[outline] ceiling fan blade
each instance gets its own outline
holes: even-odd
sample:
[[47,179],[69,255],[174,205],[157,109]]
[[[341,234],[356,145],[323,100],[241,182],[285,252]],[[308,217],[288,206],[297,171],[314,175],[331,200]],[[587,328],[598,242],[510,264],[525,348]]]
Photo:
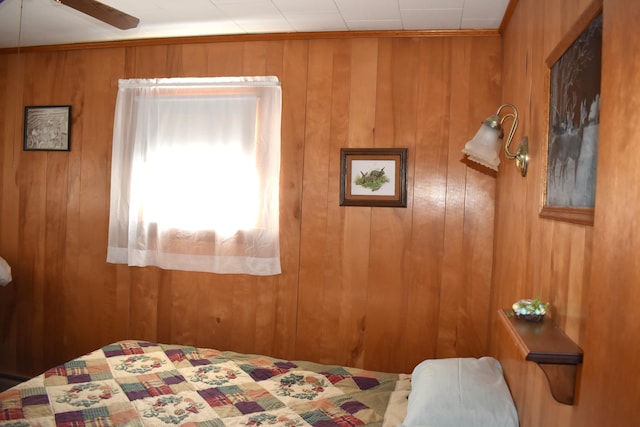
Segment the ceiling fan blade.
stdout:
[[63,4],[95,18],[120,29],[124,30],[134,28],[138,25],[139,19],[112,7],[94,0],[55,0],[59,3]]

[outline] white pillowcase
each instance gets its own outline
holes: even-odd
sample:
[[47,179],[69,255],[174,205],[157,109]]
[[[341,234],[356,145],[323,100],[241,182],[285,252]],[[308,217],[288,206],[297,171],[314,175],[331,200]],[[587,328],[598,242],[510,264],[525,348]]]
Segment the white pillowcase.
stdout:
[[428,426],[433,427],[515,427],[519,425],[517,413],[511,395],[504,379],[501,365],[496,359],[489,357],[477,358],[467,358],[432,359],[421,362],[412,373],[412,388],[408,400],[407,414],[401,426],[408,427]]
[[11,273],[11,269],[7,262],[1,257],[0,258],[0,286],[4,286],[11,282],[12,278]]

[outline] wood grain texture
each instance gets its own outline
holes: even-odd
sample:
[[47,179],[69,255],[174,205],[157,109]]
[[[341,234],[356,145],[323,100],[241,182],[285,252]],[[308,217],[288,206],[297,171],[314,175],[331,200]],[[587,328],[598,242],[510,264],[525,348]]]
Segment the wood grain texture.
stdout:
[[[579,370],[576,400],[573,406],[561,405],[553,401],[541,370],[513,354],[513,344],[504,336],[496,335],[491,348],[503,360],[508,381],[519,411],[521,426],[565,426],[634,425],[640,414],[637,359],[640,354],[640,348],[632,338],[640,334],[640,318],[634,309],[640,296],[637,285],[639,266],[635,255],[640,248],[640,241],[634,232],[639,217],[637,168],[640,155],[636,142],[640,134],[637,117],[639,105],[640,69],[637,59],[640,49],[637,38],[629,37],[640,16],[640,5],[618,0],[573,0],[568,2],[520,0],[504,33],[503,99],[517,105],[521,115],[521,128],[515,136],[529,135],[532,159],[528,177],[522,180],[512,168],[502,169],[498,175],[497,190],[493,305],[497,308],[507,306],[517,299],[539,295],[551,302],[553,319],[584,351],[584,361]],[[539,217],[544,187],[544,167],[548,114],[547,59],[586,13],[602,5],[604,18],[599,151],[594,226],[588,226]]]
[[[530,146],[532,159],[527,178],[522,179],[512,164],[506,164],[499,173],[497,182],[494,281],[494,292],[492,299],[495,308],[509,307],[516,299],[539,296],[552,303],[552,317],[576,343],[582,344],[580,331],[584,322],[584,306],[581,292],[588,283],[586,268],[591,260],[588,245],[592,231],[591,227],[539,218],[544,186],[548,107],[547,65],[546,58],[580,14],[581,9],[574,1],[571,7],[562,3],[563,12],[559,14],[557,2],[536,2],[520,0],[504,33],[504,55],[503,92],[504,102],[514,103],[519,109],[522,124],[515,136],[516,141],[528,134],[529,140],[539,142]],[[544,425],[559,426],[591,424],[574,424],[575,412],[580,403],[574,406],[563,405],[554,401],[544,374],[533,362],[525,362],[516,353],[505,365],[505,372],[518,409],[522,427]],[[496,354],[501,355],[507,345],[504,336],[498,336],[499,347]],[[565,6],[573,12],[564,11]],[[586,1],[581,8],[588,7]],[[497,320],[493,315],[494,326]]]
[[[2,257],[6,259],[11,264],[18,258],[19,234],[17,225],[19,221],[19,208],[17,202],[19,195],[15,165],[18,160],[16,156],[20,150],[22,110],[14,107],[22,97],[23,83],[21,58],[14,57],[0,57],[0,92],[2,96],[0,100],[0,125],[2,141],[8,141],[1,145],[0,154],[1,167],[0,172],[0,232],[0,245]],[[13,286],[3,288],[0,299],[0,347],[15,349],[15,344],[17,339],[15,326],[17,322],[19,297],[17,287]],[[17,353],[13,351],[0,351],[0,365],[5,366],[5,371],[17,372]],[[12,274],[15,282],[16,271],[12,270]]]
[[[640,288],[638,284],[640,265],[637,254],[640,247],[640,238],[635,232],[640,212],[639,198],[640,188],[637,177],[637,170],[640,160],[640,149],[634,142],[640,137],[640,124],[637,118],[640,105],[640,64],[637,59],[640,54],[640,39],[627,37],[640,15],[640,5],[617,0],[605,0],[604,4],[603,41],[602,102],[598,167],[597,196],[594,223],[592,264],[590,270],[590,287],[585,303],[587,322],[584,341],[585,359],[581,392],[582,409],[576,418],[578,423],[615,423],[622,425],[638,418],[640,395],[637,379],[640,372],[636,361],[640,356],[640,347],[632,337],[640,335],[640,316],[635,308],[640,298]],[[603,392],[607,393],[607,407],[602,402]],[[629,121],[619,121],[624,116],[631,117]]]
[[[305,37],[205,40],[150,44],[130,44],[55,50],[31,50],[20,54],[0,53],[0,85],[4,135],[21,134],[22,105],[66,103],[74,105],[71,153],[22,153],[20,137],[2,139],[2,197],[0,250],[14,267],[16,283],[0,290],[2,345],[0,371],[31,375],[109,342],[131,338],[195,345],[407,373],[421,360],[438,355],[466,356],[487,354],[489,333],[488,308],[477,310],[490,296],[493,230],[495,176],[479,170],[468,170],[459,151],[483,117],[499,104],[501,40],[496,34],[438,36]],[[280,196],[282,275],[271,277],[204,274],[106,264],[113,115],[118,79],[131,78],[244,75],[278,75],[283,87],[282,156]],[[408,208],[339,207],[340,151],[342,147],[405,147],[409,149]]]

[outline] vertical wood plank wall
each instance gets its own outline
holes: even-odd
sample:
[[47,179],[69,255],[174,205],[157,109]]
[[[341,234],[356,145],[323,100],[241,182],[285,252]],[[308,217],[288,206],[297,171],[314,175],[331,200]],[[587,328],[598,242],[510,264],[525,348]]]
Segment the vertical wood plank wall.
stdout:
[[[486,115],[494,111],[500,100],[502,40],[495,35],[469,37],[269,38],[204,40],[198,42],[91,47],[61,50],[35,50],[0,54],[0,253],[13,267],[14,283],[0,290],[0,371],[28,376],[115,340],[132,338],[196,345],[407,373],[421,360],[431,357],[482,355],[488,352],[495,177],[464,164],[460,150]],[[283,87],[281,202],[281,239],[283,274],[271,277],[216,275],[110,265],[106,263],[112,125],[119,78],[244,75],[278,75]],[[408,147],[408,207],[404,209],[338,206],[340,147]],[[23,106],[69,104],[73,106],[71,152],[22,152]]]
[[[516,140],[528,134],[532,159],[527,178],[520,178],[513,168],[501,169],[497,181],[494,268],[493,319],[498,334],[490,347],[501,359],[518,408],[522,427],[553,426],[636,426],[640,415],[640,398],[638,358],[640,354],[640,319],[637,308],[640,298],[638,254],[640,247],[637,225],[640,214],[638,175],[640,129],[638,116],[640,109],[640,40],[635,29],[640,18],[640,4],[623,0],[605,0],[601,2],[604,17],[600,125],[595,220],[593,227],[539,218],[544,188],[548,113],[548,99],[546,58],[582,15],[595,4],[592,0],[520,0],[503,35],[503,100],[518,105],[522,121]],[[575,406],[566,406],[554,401],[543,373],[534,363],[523,361],[508,340],[503,339],[495,314],[498,307],[508,307],[516,299],[537,295],[552,303],[554,320],[584,349],[584,362],[580,369]]]

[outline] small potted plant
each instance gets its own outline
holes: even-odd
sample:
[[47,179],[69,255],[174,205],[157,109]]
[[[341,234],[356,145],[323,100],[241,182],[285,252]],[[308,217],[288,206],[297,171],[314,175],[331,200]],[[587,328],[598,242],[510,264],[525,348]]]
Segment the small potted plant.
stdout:
[[512,304],[513,314],[518,319],[535,322],[541,322],[543,319],[550,305],[549,303],[542,303],[541,299],[539,296],[533,299],[522,299]]

